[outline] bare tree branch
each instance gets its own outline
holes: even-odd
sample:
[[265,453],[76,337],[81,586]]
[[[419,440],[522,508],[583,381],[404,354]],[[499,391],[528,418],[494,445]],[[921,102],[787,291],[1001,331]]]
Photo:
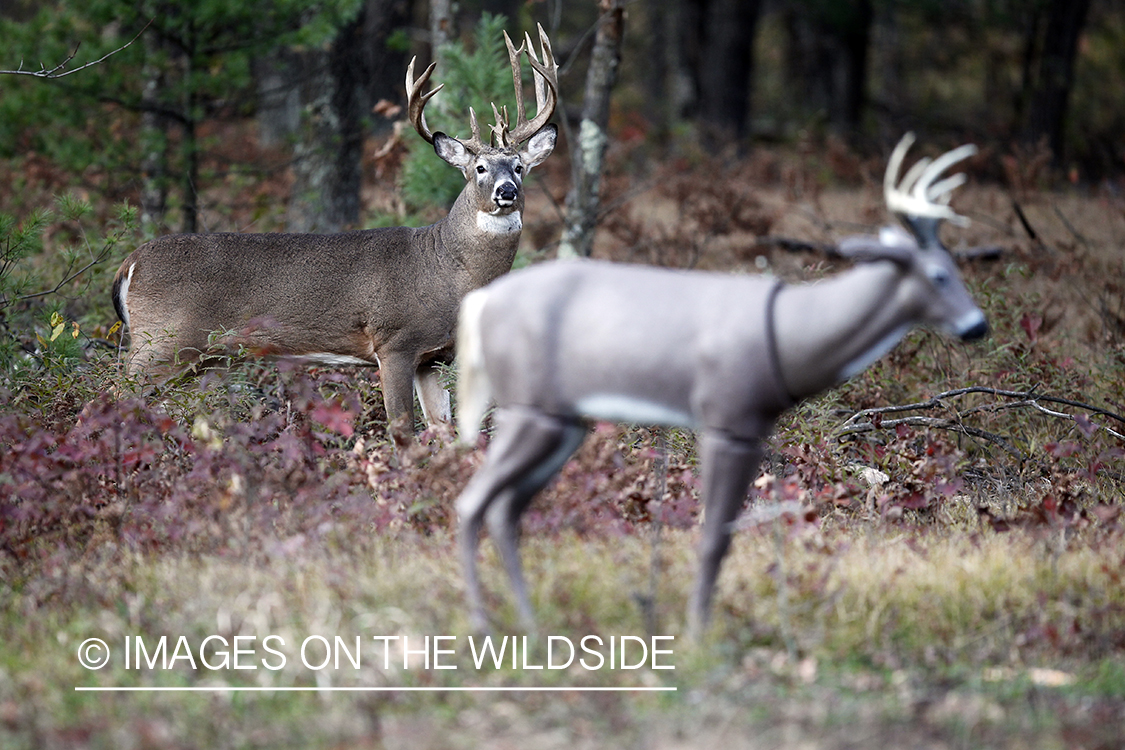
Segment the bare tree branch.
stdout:
[[[855,434],[894,427],[900,424],[925,426],[949,429],[982,438],[998,444],[1014,456],[1022,459],[1022,453],[1002,437],[977,428],[964,425],[962,421],[965,416],[978,412],[1008,408],[1031,407],[1050,416],[1078,421],[1074,415],[1044,407],[1040,402],[1080,409],[1125,425],[1125,417],[1102,408],[1084,402],[1027,391],[1012,391],[980,386],[971,386],[942,392],[925,401],[909,404],[872,408],[859,411],[844,421],[835,434],[837,438]],[[977,393],[1018,400],[1012,403],[982,405],[962,411],[953,410],[954,416],[947,418],[913,416],[889,420],[882,419],[883,415],[914,411],[923,411],[949,407],[944,401],[971,393]],[[1118,439],[1125,439],[1125,434],[1108,426],[1091,423],[1095,428],[1104,430]]]
[[56,79],[65,77],[101,63],[110,57],[122,51],[132,45],[144,32],[151,25],[152,19],[132,39],[122,46],[108,53],[100,58],[73,69],[65,70],[66,66],[73,60],[80,48],[80,44],[59,64],[49,69],[42,65],[40,70],[24,70],[22,59],[18,70],[0,70],[0,75],[22,75],[44,79]]

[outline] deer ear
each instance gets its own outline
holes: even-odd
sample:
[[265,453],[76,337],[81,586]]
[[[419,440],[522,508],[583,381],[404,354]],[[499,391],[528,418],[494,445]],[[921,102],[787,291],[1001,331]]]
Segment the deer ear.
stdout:
[[535,133],[527,142],[526,146],[520,153],[520,157],[528,170],[541,163],[552,153],[557,141],[558,129],[554,124],[548,124]]
[[433,137],[433,143],[434,149],[438,156],[451,165],[465,172],[474,160],[475,156],[462,142],[441,132],[434,132]]

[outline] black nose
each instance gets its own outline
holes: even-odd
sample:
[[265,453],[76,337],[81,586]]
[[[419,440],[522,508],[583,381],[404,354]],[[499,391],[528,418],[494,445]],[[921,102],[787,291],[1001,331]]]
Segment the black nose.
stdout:
[[496,198],[499,200],[514,201],[517,196],[517,190],[515,185],[511,183],[506,183],[497,187],[496,194]]
[[965,341],[969,341],[981,339],[988,334],[989,328],[987,321],[982,318],[977,324],[962,332],[960,338]]

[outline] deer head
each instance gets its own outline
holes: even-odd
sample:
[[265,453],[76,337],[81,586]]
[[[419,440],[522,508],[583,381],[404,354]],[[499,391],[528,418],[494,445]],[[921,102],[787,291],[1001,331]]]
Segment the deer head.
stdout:
[[[542,62],[535,52],[530,36],[526,34],[524,42],[517,50],[508,34],[504,34],[514,81],[517,121],[512,126],[506,106],[498,109],[493,103],[494,124],[490,126],[489,142],[484,141],[475,111],[469,107],[471,137],[465,140],[451,137],[441,132],[431,132],[424,115],[425,105],[443,88],[444,84],[422,93],[436,66],[432,62],[416,80],[414,74],[415,59],[411,60],[406,75],[409,120],[421,137],[434,146],[435,152],[445,161],[461,170],[467,181],[475,182],[477,210],[495,217],[503,217],[521,209],[522,203],[521,185],[525,174],[550,154],[557,138],[557,127],[547,124],[556,109],[558,101],[557,67],[548,37],[539,24]],[[528,119],[523,100],[521,57],[526,54],[533,70],[537,110],[534,118]],[[520,145],[526,141],[527,147],[521,150]]]
[[858,261],[892,260],[916,280],[918,305],[922,308],[918,321],[938,326],[965,341],[979,338],[987,333],[987,323],[961,281],[954,258],[938,237],[940,226],[945,220],[962,227],[968,225],[969,220],[953,211],[949,204],[953,191],[966,181],[962,172],[938,180],[953,165],[976,153],[976,146],[968,144],[955,148],[934,160],[923,158],[917,161],[900,180],[899,175],[906,155],[914,140],[913,133],[907,133],[892,152],[884,177],[884,195],[887,208],[910,230],[910,234],[897,227],[884,227],[875,238],[863,236],[846,238],[839,245],[840,254]]

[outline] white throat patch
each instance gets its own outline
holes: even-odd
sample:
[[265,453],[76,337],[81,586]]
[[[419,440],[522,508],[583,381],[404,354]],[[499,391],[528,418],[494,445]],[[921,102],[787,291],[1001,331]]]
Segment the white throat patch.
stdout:
[[478,211],[476,221],[478,228],[484,232],[496,234],[508,234],[521,231],[522,227],[522,218],[519,210],[506,215],[499,216],[483,211]]

